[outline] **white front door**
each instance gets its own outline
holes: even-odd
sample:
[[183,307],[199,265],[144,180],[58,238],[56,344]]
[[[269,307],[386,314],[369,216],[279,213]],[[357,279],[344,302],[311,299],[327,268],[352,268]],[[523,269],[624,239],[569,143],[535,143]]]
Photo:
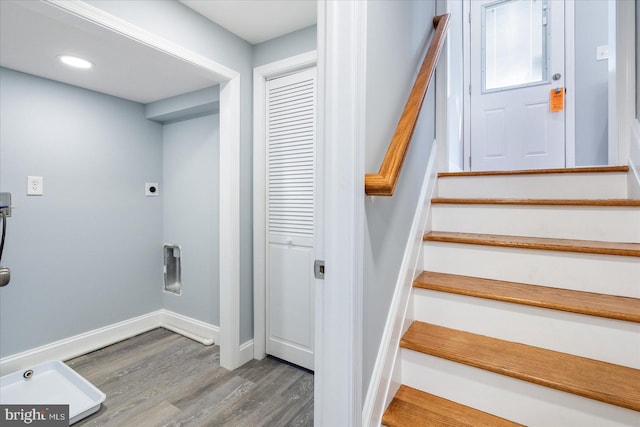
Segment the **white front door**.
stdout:
[[315,280],[313,272],[316,211],[316,175],[316,67],[267,81],[266,129],[267,137],[267,244],[266,263],[267,267],[266,288],[266,353],[309,369],[313,369],[314,353],[314,332]]
[[[565,167],[565,115],[564,106],[558,111],[552,111],[551,105],[564,100],[564,0],[503,0],[495,1],[471,0],[470,5],[470,101],[471,113],[470,122],[471,170],[511,170],[553,168]],[[553,103],[551,91],[556,95]]]

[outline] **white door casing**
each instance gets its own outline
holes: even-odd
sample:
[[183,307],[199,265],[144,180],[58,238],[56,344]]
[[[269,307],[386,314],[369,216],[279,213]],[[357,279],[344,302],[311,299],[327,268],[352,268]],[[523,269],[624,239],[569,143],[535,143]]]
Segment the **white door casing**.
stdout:
[[564,90],[564,2],[544,0],[501,0],[497,1],[470,1],[470,110],[471,170],[502,170],[556,168],[565,166],[565,110],[550,112],[550,91],[555,89]]
[[366,99],[367,1],[347,2],[322,2],[318,4],[318,158],[319,162],[318,191],[323,198],[322,220],[316,247],[317,257],[326,261],[325,279],[316,288],[316,333],[314,391],[314,425],[319,426],[362,426],[362,347],[363,325],[362,312],[364,220],[365,216],[363,190],[364,186],[365,116]]
[[[254,337],[253,342],[254,358],[261,359],[266,356],[266,261],[267,240],[266,215],[267,202],[266,138],[266,85],[268,80],[286,75],[307,68],[316,66],[317,60],[317,51],[311,51],[254,68],[254,94],[253,105],[254,109],[253,162],[253,270],[254,292],[253,296],[254,308]],[[316,252],[321,248],[320,242],[322,222],[321,218],[316,218],[316,240],[314,244]],[[319,171],[316,169],[316,198],[320,197],[322,192],[318,189],[321,185]],[[316,158],[316,168],[320,167],[319,154]],[[320,151],[322,147],[318,144],[316,149]],[[316,215],[320,215],[322,211],[316,210]],[[316,259],[323,257],[316,255]]]
[[267,236],[266,269],[266,352],[309,369],[314,369],[314,331],[315,279],[313,275],[316,200],[315,196],[316,142],[316,67],[267,81],[266,88],[266,142],[267,201],[266,218]]

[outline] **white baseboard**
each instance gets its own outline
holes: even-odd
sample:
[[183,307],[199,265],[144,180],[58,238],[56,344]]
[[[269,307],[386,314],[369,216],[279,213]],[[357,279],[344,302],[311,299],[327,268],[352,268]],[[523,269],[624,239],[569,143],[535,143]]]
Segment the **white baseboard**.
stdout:
[[3,375],[51,360],[67,360],[151,330],[160,326],[162,319],[162,314],[160,310],[73,336],[0,359],[0,374]]
[[246,342],[240,345],[239,352],[239,360],[240,366],[255,358],[254,357],[254,341],[255,340],[251,339]]
[[163,327],[177,333],[207,345],[211,345],[218,340],[219,327],[166,310],[162,309],[140,316],[90,331],[57,341],[0,359],[0,376],[30,367],[51,360],[68,360],[132,337],[159,327]]
[[437,176],[437,151],[435,141],[432,147],[421,190],[420,197],[413,220],[394,292],[373,371],[372,376],[363,407],[362,417],[364,426],[380,426],[383,413],[397,388],[397,383],[393,376],[399,375],[396,365],[398,358],[399,342],[404,331],[404,327],[412,284],[422,266],[421,248],[423,243],[422,238],[427,226],[432,197],[436,186]]
[[632,199],[640,199],[640,123],[637,119],[633,121],[631,133],[630,150],[629,164],[630,170],[628,174],[628,196]]

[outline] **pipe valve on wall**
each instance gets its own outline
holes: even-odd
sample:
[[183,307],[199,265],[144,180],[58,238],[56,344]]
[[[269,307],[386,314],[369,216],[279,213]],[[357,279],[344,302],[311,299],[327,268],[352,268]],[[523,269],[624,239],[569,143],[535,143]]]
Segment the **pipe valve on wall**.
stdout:
[[11,193],[0,193],[0,219],[1,223],[0,250],[0,287],[8,285],[10,281],[10,268],[1,266],[1,262],[4,248],[6,233],[6,224],[7,218],[11,216]]
[[10,270],[8,267],[4,267],[0,266],[0,287],[3,287],[9,284],[10,280]]

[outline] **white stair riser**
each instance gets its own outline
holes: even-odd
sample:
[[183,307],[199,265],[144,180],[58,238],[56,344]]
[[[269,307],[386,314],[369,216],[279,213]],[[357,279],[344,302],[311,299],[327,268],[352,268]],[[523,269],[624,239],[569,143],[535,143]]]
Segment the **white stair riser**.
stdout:
[[535,237],[592,240],[619,242],[640,242],[640,207],[529,206],[493,205],[468,205],[436,204],[432,207],[432,230],[440,231],[528,236]]
[[555,174],[482,176],[462,177],[444,177],[438,179],[438,196],[454,198],[530,198],[553,199],[626,199],[628,195],[627,186],[627,173],[583,173],[581,174]]
[[438,242],[425,242],[424,253],[424,270],[517,282],[570,289],[640,298],[640,258],[552,251],[536,250]]
[[416,320],[496,338],[525,344],[640,369],[640,324],[528,306],[421,289],[414,289],[414,316]]
[[407,385],[507,419],[533,427],[546,427],[551,426],[574,427],[596,426],[601,427],[629,427],[638,425],[638,412],[578,396],[475,368],[408,350],[402,348],[402,383]]

